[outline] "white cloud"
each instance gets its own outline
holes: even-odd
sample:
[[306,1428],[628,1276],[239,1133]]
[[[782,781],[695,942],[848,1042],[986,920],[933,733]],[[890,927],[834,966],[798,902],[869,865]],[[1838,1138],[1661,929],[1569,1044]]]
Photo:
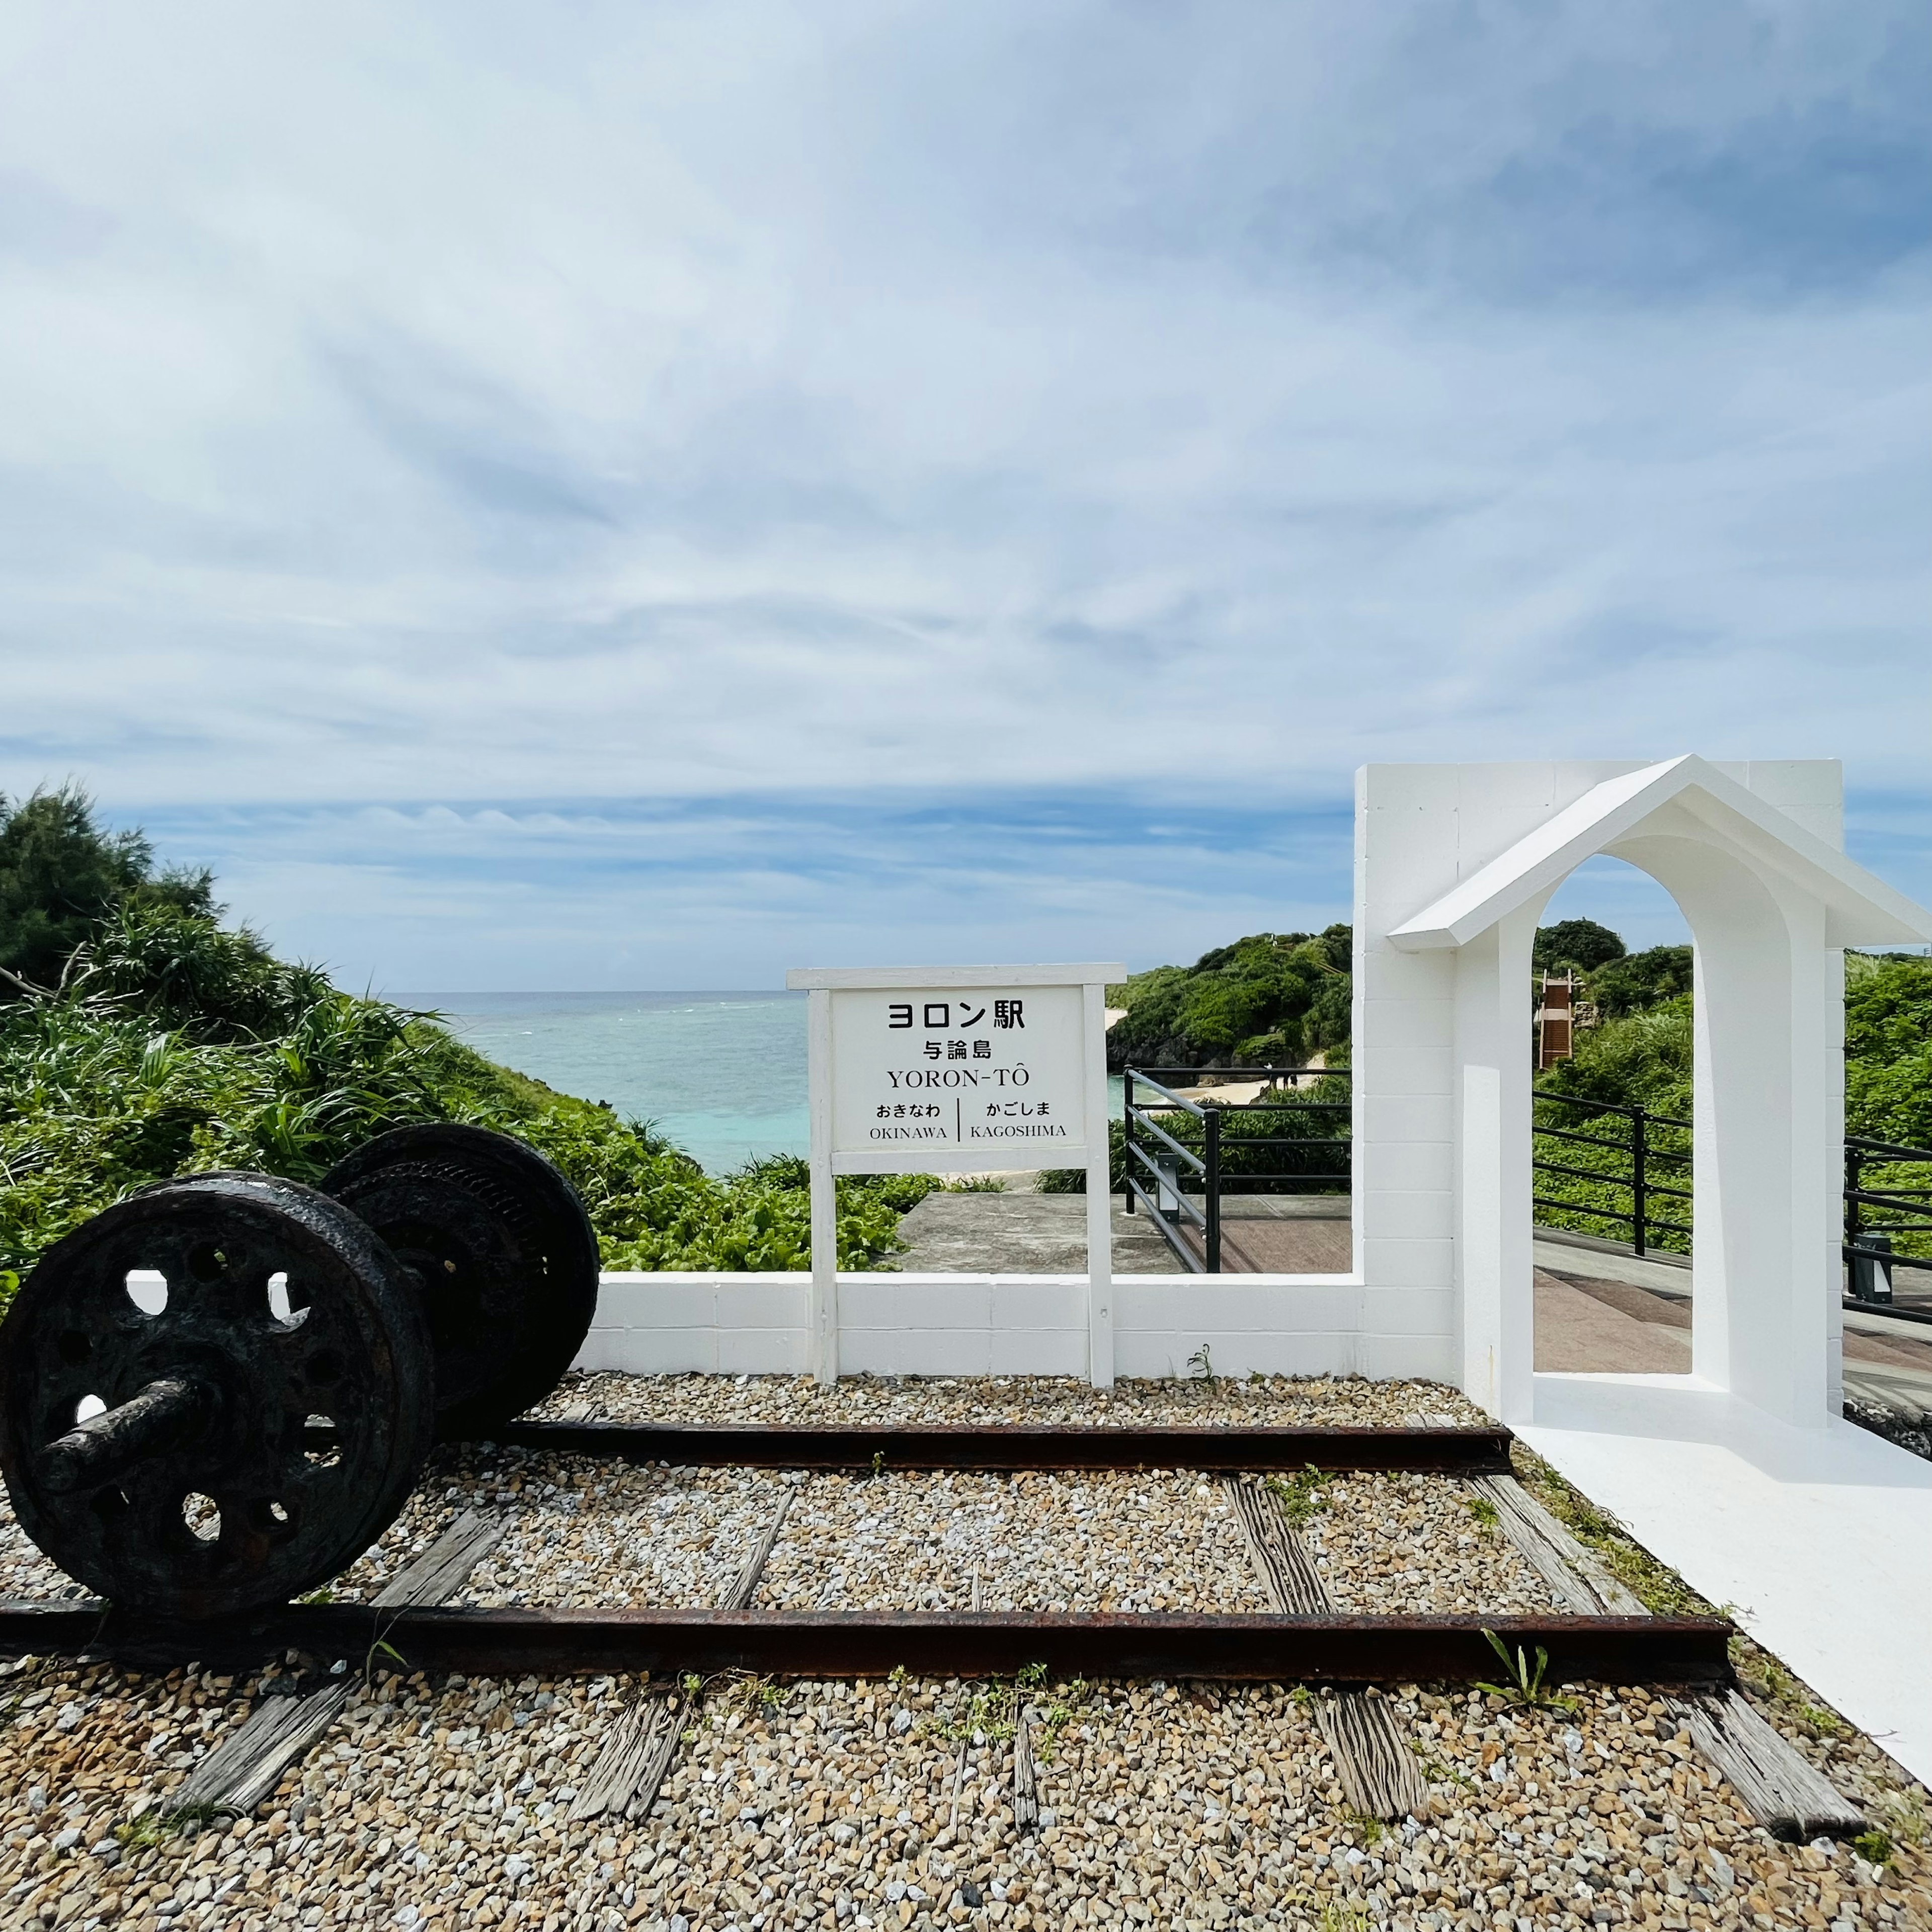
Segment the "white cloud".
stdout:
[[[384,801],[478,806],[828,794],[1241,790],[1246,803],[1336,802],[1361,758],[1843,754],[1855,784],[1913,798],[1925,792],[1928,272],[1923,16],[1903,5],[1407,9],[772,6],[10,10],[0,58],[0,787],[76,773],[118,811]],[[250,862],[276,867],[382,864],[296,844]],[[451,920],[497,919],[452,872]]]

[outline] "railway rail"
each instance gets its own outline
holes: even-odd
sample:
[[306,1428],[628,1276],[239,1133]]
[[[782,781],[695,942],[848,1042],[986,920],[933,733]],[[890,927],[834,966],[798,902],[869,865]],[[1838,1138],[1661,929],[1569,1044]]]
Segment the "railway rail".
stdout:
[[[392,1610],[352,1604],[297,1604],[184,1626],[88,1600],[0,1604],[0,1653],[114,1655],[148,1660],[245,1660],[289,1648],[320,1658],[361,1656],[376,1635],[416,1667],[490,1672],[705,1674],[730,1670],[811,1678],[881,1676],[895,1668],[950,1676],[1008,1675],[1031,1665],[1088,1676],[1390,1684],[1424,1681],[1479,1682],[1498,1669],[1490,1632],[1507,1647],[1546,1651],[1554,1678],[1697,1686],[1727,1682],[1731,1624],[1722,1618],[1578,1615],[1401,1616],[739,1610],[608,1607]],[[502,1444],[615,1461],[804,1470],[995,1472],[1168,1469],[1259,1474],[1286,1471],[1406,1472],[1472,1478],[1508,1471],[1510,1432],[1497,1426],[1186,1428],[705,1426],[555,1421],[508,1424],[490,1439]]]

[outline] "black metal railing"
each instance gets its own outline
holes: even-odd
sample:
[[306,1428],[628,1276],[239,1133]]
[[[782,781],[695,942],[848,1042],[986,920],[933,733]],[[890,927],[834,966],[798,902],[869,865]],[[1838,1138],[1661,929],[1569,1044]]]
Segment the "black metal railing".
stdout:
[[[1654,1234],[1690,1238],[1691,1226],[1657,1211],[1653,1203],[1692,1200],[1689,1188],[1671,1183],[1688,1180],[1692,1156],[1686,1148],[1670,1144],[1688,1134],[1691,1123],[1632,1106],[1539,1090],[1533,1094],[1532,1176],[1558,1175],[1610,1191],[1608,1202],[1577,1197],[1556,1198],[1542,1192],[1532,1178],[1534,1207],[1606,1223],[1618,1229],[1640,1257],[1655,1245]],[[1538,1154],[1537,1144],[1546,1142],[1609,1150],[1624,1157],[1619,1168],[1577,1166]],[[1619,1126],[1616,1134],[1595,1133],[1545,1124],[1540,1113],[1545,1107],[1562,1107],[1599,1126]]]
[[[1186,1098],[1166,1084],[1168,1080],[1198,1081],[1206,1069],[1129,1067],[1124,1070],[1121,1185],[1124,1211],[1144,1206],[1170,1249],[1189,1272],[1222,1273],[1222,1200],[1224,1193],[1322,1191],[1351,1184],[1348,1137],[1252,1132],[1270,1114],[1349,1115],[1350,1102],[1304,1097],[1297,1091],[1301,1082],[1348,1078],[1347,1069],[1258,1066],[1214,1070],[1218,1078],[1288,1082],[1288,1096],[1226,1107]],[[1316,1165],[1342,1172],[1310,1172],[1306,1159],[1318,1151],[1325,1159]],[[1305,1159],[1293,1163],[1270,1151],[1291,1148]],[[1158,1096],[1150,1105],[1136,1100],[1137,1087]],[[1184,1227],[1198,1231],[1198,1246],[1188,1240]]]
[[[1848,1268],[1846,1305],[1880,1309],[1918,1322],[1932,1322],[1932,1311],[1900,1307],[1895,1304],[1893,1274],[1895,1260],[1910,1258],[1929,1266],[1922,1252],[1932,1249],[1932,1152],[1870,1139],[1847,1137],[1845,1145],[1844,1256]],[[1919,1184],[1900,1181],[1892,1172],[1901,1167],[1918,1168],[1922,1176]]]
[[[1130,1067],[1125,1070],[1120,1186],[1126,1212],[1144,1207],[1176,1257],[1190,1273],[1222,1272],[1222,1199],[1226,1193],[1331,1190],[1352,1184],[1348,1136],[1252,1132],[1268,1115],[1348,1116],[1350,1102],[1304,1096],[1299,1084],[1348,1078],[1348,1069],[1256,1067],[1213,1070],[1218,1077],[1288,1083],[1287,1096],[1225,1107],[1180,1095],[1167,1082],[1196,1082],[1206,1069]],[[1654,1248],[1688,1249],[1694,1229],[1675,1204],[1692,1202],[1690,1122],[1631,1105],[1539,1090],[1532,1094],[1532,1198],[1536,1210],[1604,1225],[1641,1257]],[[1932,1272],[1932,1150],[1847,1136],[1846,1139],[1843,1254],[1847,1266],[1846,1306],[1879,1309],[1920,1323],[1932,1324],[1932,1306],[1905,1307],[1894,1300],[1893,1267],[1901,1262]],[[1570,1184],[1567,1194],[1549,1192],[1544,1176]],[[1556,1124],[1544,1112],[1553,1108],[1576,1124]],[[1901,1179],[1898,1169],[1918,1169],[1918,1178]],[[1558,1159],[1570,1148],[1592,1150]]]

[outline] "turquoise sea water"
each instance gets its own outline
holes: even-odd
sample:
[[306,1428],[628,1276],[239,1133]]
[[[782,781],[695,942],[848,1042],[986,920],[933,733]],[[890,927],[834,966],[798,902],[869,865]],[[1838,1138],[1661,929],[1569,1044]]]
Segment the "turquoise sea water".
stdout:
[[[484,1054],[568,1094],[608,1102],[622,1117],[646,1118],[712,1174],[724,1174],[760,1155],[808,1150],[806,995],[764,991],[739,992],[503,993],[412,993],[394,995],[399,1004],[439,1010],[456,1034]],[[1113,1112],[1119,1112],[1120,1082],[1110,1081]]]
[[458,1036],[488,1057],[571,1094],[609,1103],[622,1117],[646,1118],[713,1174],[723,1174],[760,1155],[808,1151],[806,995],[781,992],[642,992],[620,993],[422,994],[398,996],[400,1004],[439,1010]]

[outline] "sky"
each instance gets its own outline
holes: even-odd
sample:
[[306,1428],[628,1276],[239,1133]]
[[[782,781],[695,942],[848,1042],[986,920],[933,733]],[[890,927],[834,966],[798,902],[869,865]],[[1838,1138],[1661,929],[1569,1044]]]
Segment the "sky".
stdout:
[[[227,902],[281,947],[379,989],[764,986],[791,965],[1005,958],[1183,959],[1246,931],[1316,927],[1347,915],[1353,770],[1366,760],[1840,757],[1852,854],[1916,896],[1932,898],[1932,14],[1911,4],[653,4],[62,7],[18,0],[0,14],[0,792],[74,778],[173,859],[216,866]],[[1680,936],[1662,895],[1599,867],[1566,889],[1562,911],[1605,908],[1641,944]]]

